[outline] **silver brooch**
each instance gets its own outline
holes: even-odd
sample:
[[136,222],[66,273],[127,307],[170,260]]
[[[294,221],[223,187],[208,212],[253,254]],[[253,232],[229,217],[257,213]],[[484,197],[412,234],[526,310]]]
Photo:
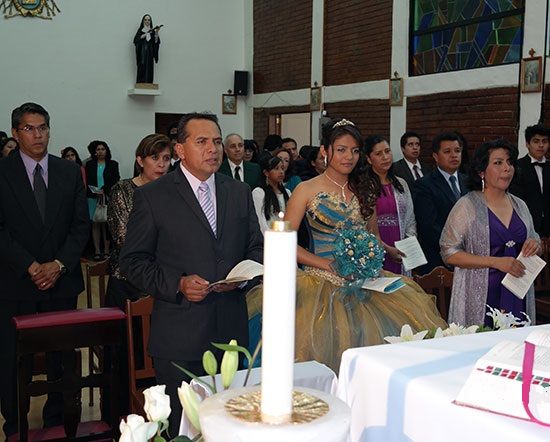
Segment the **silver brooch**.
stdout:
[[510,248],[515,246],[516,245],[515,241],[511,240],[509,240],[505,245]]

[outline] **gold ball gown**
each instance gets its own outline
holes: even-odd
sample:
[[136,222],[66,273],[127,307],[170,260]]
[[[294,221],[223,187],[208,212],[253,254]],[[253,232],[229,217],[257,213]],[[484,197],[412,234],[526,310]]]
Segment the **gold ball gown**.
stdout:
[[[324,270],[306,266],[303,271],[298,269],[296,291],[296,314],[295,357],[297,362],[315,360],[328,366],[338,372],[342,352],[348,348],[384,344],[384,336],[399,336],[403,324],[408,324],[415,331],[447,326],[436,308],[434,297],[425,293],[418,284],[406,277],[402,277],[405,286],[392,293],[386,294],[362,289],[349,291],[349,281]],[[360,213],[359,202],[354,196],[348,204],[338,195],[321,192],[315,196],[308,206],[305,215],[310,228],[313,243],[312,252],[322,257],[333,258],[335,239],[342,230],[355,228],[366,229],[366,223]],[[247,298],[250,319],[261,313],[261,286],[257,286],[248,293]],[[400,276],[384,270],[382,276]]]

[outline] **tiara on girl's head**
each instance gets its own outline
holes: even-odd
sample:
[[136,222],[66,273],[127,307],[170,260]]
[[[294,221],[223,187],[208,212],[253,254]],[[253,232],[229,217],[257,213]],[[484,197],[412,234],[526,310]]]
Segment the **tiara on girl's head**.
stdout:
[[332,127],[333,129],[337,127],[347,126],[348,125],[355,126],[355,124],[351,121],[344,118],[336,122]]

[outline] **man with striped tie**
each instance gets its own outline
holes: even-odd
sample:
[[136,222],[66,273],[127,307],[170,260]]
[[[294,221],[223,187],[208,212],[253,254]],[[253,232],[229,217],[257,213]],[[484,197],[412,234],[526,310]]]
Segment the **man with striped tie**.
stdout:
[[248,346],[248,320],[245,296],[245,290],[234,284],[209,287],[209,283],[223,279],[236,264],[245,259],[261,262],[263,257],[263,238],[257,220],[249,186],[217,172],[222,159],[222,134],[215,114],[186,114],[179,122],[176,149],[181,160],[180,168],[136,190],[125,243],[121,251],[120,265],[130,282],[155,298],[148,352],[153,357],[157,382],[166,385],[171,398],[170,435],[177,435],[181,414],[181,406],[176,392],[182,381],[190,379],[171,363],[174,362],[198,375],[203,374],[202,355],[206,349],[216,351],[210,343],[227,343],[232,339],[237,339],[239,345]]

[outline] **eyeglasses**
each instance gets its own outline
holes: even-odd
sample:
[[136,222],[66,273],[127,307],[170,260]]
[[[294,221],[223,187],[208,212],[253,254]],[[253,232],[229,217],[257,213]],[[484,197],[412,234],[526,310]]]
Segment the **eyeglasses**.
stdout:
[[39,134],[46,133],[44,134],[48,133],[50,129],[47,125],[35,126],[26,125],[26,126],[17,129],[18,131],[22,131],[27,134],[29,134],[34,133],[35,129]]

